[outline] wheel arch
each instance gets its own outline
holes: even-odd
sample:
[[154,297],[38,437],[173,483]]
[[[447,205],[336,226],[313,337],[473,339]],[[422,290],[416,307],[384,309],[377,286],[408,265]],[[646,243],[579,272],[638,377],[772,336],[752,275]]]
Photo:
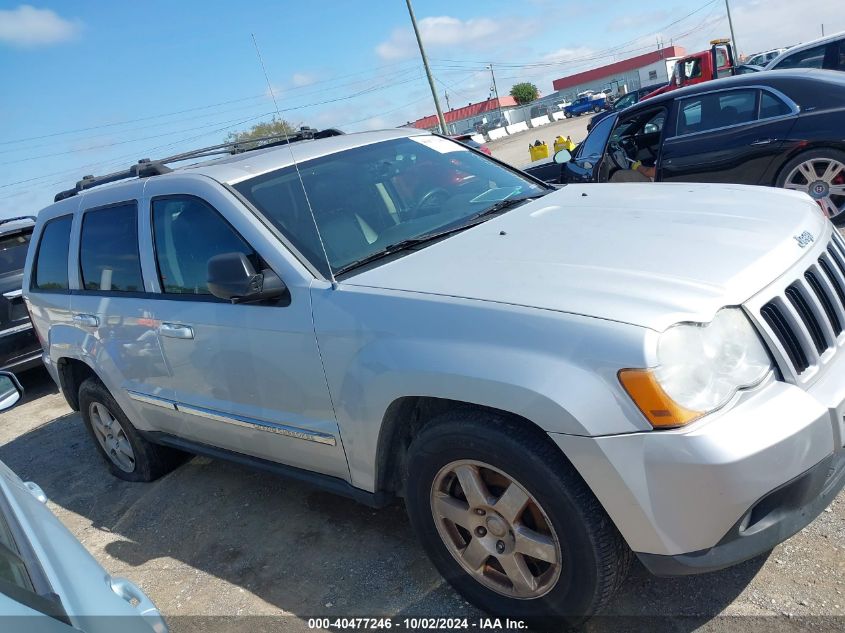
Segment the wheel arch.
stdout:
[[429,424],[441,414],[451,410],[459,409],[488,412],[504,418],[510,423],[541,438],[555,448],[556,453],[572,467],[572,463],[542,428],[534,422],[520,415],[497,408],[445,398],[426,396],[406,396],[395,399],[388,407],[384,414],[377,442],[375,473],[375,488],[377,492],[385,492],[402,497],[405,479],[408,449],[414,438]]
[[784,156],[778,167],[774,171],[773,178],[771,186],[780,187],[781,176],[784,175],[787,165],[796,158],[808,152],[828,149],[843,152],[845,152],[845,142],[840,142],[829,140],[821,141],[806,141],[798,145]]
[[60,387],[63,394],[70,407],[75,411],[79,411],[79,388],[85,380],[92,377],[100,379],[92,367],[84,361],[76,358],[68,357],[62,357],[56,360],[56,366],[59,378]]

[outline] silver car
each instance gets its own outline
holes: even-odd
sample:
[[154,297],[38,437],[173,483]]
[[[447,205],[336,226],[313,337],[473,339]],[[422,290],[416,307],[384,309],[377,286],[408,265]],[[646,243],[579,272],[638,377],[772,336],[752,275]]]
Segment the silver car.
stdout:
[[[39,213],[23,289],[50,373],[73,408],[80,410],[94,444],[115,476],[132,481],[153,481],[193,452],[228,459],[303,480],[378,507],[402,496],[420,541],[440,571],[465,597],[489,612],[513,617],[582,619],[603,607],[624,578],[634,553],[654,574],[691,574],[722,568],[767,551],[811,522],[845,485],[845,245],[808,196],[794,192],[742,186],[682,184],[574,185],[555,189],[449,139],[411,130],[347,134],[307,131],[251,151],[229,145],[136,165],[123,172],[84,179]],[[225,157],[178,168],[169,166],[217,151]]]
[[[32,482],[24,482],[0,461],[0,616],[4,631],[23,631],[43,633],[110,633],[117,631],[135,633],[167,633],[167,627],[159,612],[142,590],[128,580],[110,576],[46,507],[47,498],[39,486]],[[7,411],[21,399],[23,390],[13,374],[0,371],[0,411]]]

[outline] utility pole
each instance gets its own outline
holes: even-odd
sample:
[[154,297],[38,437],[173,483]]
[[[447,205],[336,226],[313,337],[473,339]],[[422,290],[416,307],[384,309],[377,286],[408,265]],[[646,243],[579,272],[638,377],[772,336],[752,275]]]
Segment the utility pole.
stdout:
[[824,29],[824,25],[822,22],[821,27],[821,34],[823,38],[825,35]]
[[494,72],[492,63],[488,66],[491,73],[492,82],[494,93],[497,103],[500,118],[504,119],[504,116],[502,110],[498,92],[496,84]]
[[729,3],[729,0],[725,0],[726,8],[730,31],[733,50],[735,56],[738,62],[739,56],[739,50],[736,38],[735,37],[732,21]]
[[433,77],[431,73],[427,58],[418,28],[413,9],[411,4],[411,0],[406,0],[407,6],[419,48],[434,102],[439,122],[440,130],[443,135],[447,134],[447,129],[445,120],[441,108],[437,94]]
[[447,110],[450,110],[451,112],[451,109],[448,92],[444,90],[444,96],[447,106]]

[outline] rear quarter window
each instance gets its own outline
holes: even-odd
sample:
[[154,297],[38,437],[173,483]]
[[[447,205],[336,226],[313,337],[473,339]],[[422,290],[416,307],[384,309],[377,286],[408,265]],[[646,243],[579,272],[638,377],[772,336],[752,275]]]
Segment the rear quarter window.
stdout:
[[44,291],[54,291],[67,290],[69,286],[68,279],[68,257],[72,216],[68,215],[48,221],[45,225],[40,237],[33,274],[32,289]]

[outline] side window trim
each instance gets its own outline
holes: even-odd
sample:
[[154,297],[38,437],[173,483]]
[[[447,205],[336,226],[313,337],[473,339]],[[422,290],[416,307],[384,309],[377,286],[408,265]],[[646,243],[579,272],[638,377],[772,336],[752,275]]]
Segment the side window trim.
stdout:
[[[138,229],[139,201],[135,198],[120,201],[83,209],[79,213],[79,225],[77,249],[77,265],[76,270],[78,290],[74,290],[73,294],[128,297],[144,295],[146,286],[141,263],[141,249]],[[135,238],[138,254],[139,271],[141,278],[141,288],[137,291],[122,291],[94,289],[86,289],[82,269],[82,253],[85,216],[90,213],[128,205],[133,205],[135,212]]]
[[250,248],[260,260],[265,261],[254,247],[229,221],[216,207],[207,200],[194,194],[180,194],[162,194],[151,197],[148,202],[149,230],[158,291],[151,294],[153,298],[172,300],[211,302],[228,304],[230,302],[208,294],[172,293],[166,292],[160,264],[159,251],[155,233],[155,227],[154,206],[157,201],[174,200],[195,200],[204,205],[217,215],[246,246]]
[[[45,222],[39,233],[35,253],[33,259],[33,264],[29,280],[30,292],[48,293],[57,294],[70,294],[71,278],[68,263],[73,236],[73,225],[74,213],[73,211],[53,217]],[[65,256],[65,267],[67,274],[67,287],[58,289],[43,288],[39,288],[37,282],[37,274],[40,254],[46,231],[50,224],[68,219],[72,222],[68,232],[68,252]]]
[[[733,128],[760,121],[768,122],[798,115],[801,108],[793,101],[777,89],[762,85],[749,85],[735,88],[720,89],[701,93],[691,96],[674,99],[678,106],[675,119],[674,136],[666,136],[665,143],[676,139],[686,138]],[[757,90],[758,94],[756,100],[756,117],[754,121],[734,124],[726,126],[682,134],[677,134],[683,110],[683,102],[708,95],[739,90],[748,90],[751,89]],[[787,114],[759,119],[761,99],[761,91],[766,91],[786,104],[792,110]]]

